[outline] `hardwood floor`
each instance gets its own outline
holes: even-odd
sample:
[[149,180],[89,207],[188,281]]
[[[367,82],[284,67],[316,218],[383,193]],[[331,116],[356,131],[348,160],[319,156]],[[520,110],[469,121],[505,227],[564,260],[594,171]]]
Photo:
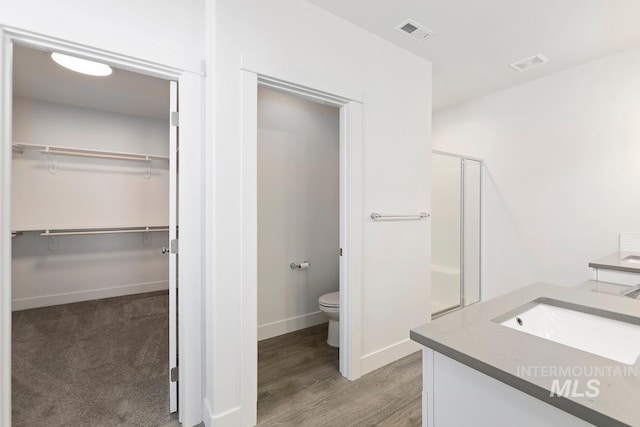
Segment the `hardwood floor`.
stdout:
[[327,324],[324,324],[259,342],[258,347],[258,426],[329,426],[333,427],[354,426],[421,426],[421,353],[417,352],[400,360],[366,375],[356,381],[352,382],[342,377],[338,371],[338,350],[326,345]]

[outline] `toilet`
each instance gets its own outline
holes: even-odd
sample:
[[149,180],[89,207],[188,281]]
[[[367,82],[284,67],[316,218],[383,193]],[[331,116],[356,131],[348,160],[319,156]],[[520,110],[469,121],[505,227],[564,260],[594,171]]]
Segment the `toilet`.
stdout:
[[340,310],[339,303],[339,292],[333,292],[321,296],[318,300],[319,304],[319,308],[329,319],[328,333],[327,344],[333,347],[339,347],[339,314]]

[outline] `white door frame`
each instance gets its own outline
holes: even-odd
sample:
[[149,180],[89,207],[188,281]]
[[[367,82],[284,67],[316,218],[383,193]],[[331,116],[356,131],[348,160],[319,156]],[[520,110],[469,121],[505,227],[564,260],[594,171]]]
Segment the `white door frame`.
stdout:
[[362,102],[359,92],[342,86],[342,82],[273,64],[254,58],[242,57],[241,84],[242,204],[242,345],[241,386],[243,414],[243,425],[255,425],[257,402],[257,191],[257,119],[258,85],[265,86],[340,108],[340,246],[343,250],[343,255],[340,259],[340,373],[351,381],[361,377],[361,310],[362,288],[361,258],[362,254]]
[[193,426],[202,422],[202,343],[202,238],[203,212],[202,194],[203,178],[203,131],[201,94],[203,89],[202,76],[191,72],[65,41],[15,28],[0,27],[0,81],[2,92],[0,99],[0,334],[0,426],[11,426],[11,199],[12,125],[12,79],[13,47],[14,43],[41,49],[49,49],[106,63],[119,68],[168,80],[178,81],[180,92],[179,108],[181,116],[179,131],[180,146],[180,161],[190,165],[180,170],[179,197],[189,203],[179,203],[181,265],[179,271],[179,337],[180,370],[179,375],[179,416],[184,425]]

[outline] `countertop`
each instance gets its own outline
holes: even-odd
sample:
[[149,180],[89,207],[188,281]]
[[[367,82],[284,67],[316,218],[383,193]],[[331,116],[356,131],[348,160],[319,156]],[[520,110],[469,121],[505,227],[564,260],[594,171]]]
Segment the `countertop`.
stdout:
[[[438,318],[427,324],[414,329],[410,333],[411,339],[442,354],[597,426],[640,426],[640,360],[631,366],[511,329],[492,320],[538,298],[546,298],[587,307],[587,312],[608,311],[611,318],[640,324],[640,304],[637,300],[580,289],[537,283],[492,300],[476,304]],[[598,397],[550,397],[550,390],[554,377],[549,374],[531,375],[520,374],[527,368],[539,372],[545,369],[558,367],[582,370],[582,376],[570,376],[584,385],[588,380],[596,379],[600,382]]]
[[622,296],[621,293],[626,290],[629,290],[630,286],[607,282],[594,280],[588,280],[576,286],[576,289],[589,290],[587,291],[595,292],[604,293],[613,295]]
[[[595,261],[588,263],[589,267],[596,268],[614,270],[635,273],[640,273],[640,253],[634,252],[617,252]],[[637,262],[629,262],[624,259],[629,256],[634,256],[638,257]]]

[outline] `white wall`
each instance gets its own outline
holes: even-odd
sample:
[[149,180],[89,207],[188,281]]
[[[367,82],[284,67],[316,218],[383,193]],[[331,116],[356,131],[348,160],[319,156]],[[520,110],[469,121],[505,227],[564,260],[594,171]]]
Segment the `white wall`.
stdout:
[[204,0],[165,0],[160,3],[152,0],[139,0],[133,1],[121,0],[99,1],[65,0],[54,2],[43,0],[0,0],[0,25],[20,28],[77,43],[195,72],[201,72],[201,60],[204,54]]
[[[38,234],[45,229],[97,228],[115,226],[168,226],[168,162],[162,161],[152,162],[151,179],[145,179],[146,171],[144,163],[137,162],[62,156],[54,156],[59,171],[53,175],[47,168],[47,157],[36,150],[25,150],[24,154],[14,153],[12,173],[12,230],[35,230],[12,239],[12,297],[14,310],[164,289],[168,287],[168,257],[160,252],[160,248],[167,245],[167,232],[149,233],[150,240],[145,242],[142,234],[75,236],[58,237],[57,250],[49,250],[47,238]],[[13,126],[14,139],[19,142],[162,155],[168,155],[169,125],[167,120],[158,120],[26,99],[14,99]]]
[[[38,230],[50,228],[94,228],[114,226],[166,226],[168,222],[168,161],[160,160],[151,162],[151,176],[148,180],[145,162],[138,162],[65,156],[52,156],[59,172],[51,174],[47,167],[48,157],[36,149],[13,155],[12,210],[12,230]],[[169,120],[159,120],[17,98],[14,102],[13,127],[14,142],[169,156]]]
[[[258,95],[258,339],[265,339],[328,321],[327,317],[319,311],[318,298],[323,294],[339,290],[339,109],[260,87]],[[312,267],[302,270],[291,270],[289,263],[309,261]]]
[[631,50],[530,82],[435,114],[433,134],[434,148],[483,158],[486,163],[484,200],[485,206],[485,268],[483,298],[491,298],[536,281],[571,286],[590,278],[589,261],[616,251],[619,231],[635,231],[640,229],[640,198],[635,196],[640,192],[640,143],[640,50]]
[[429,210],[429,197],[431,64],[308,3],[294,0],[261,1],[255,0],[219,0],[216,12],[216,129],[216,164],[209,166],[216,171],[215,204],[216,229],[215,294],[216,305],[211,323],[215,349],[207,373],[207,399],[211,410],[209,423],[239,425],[241,411],[252,412],[254,408],[241,408],[241,314],[242,295],[240,289],[243,267],[241,263],[241,181],[240,64],[242,55],[262,58],[285,67],[333,81],[340,86],[363,94],[363,246],[362,263],[363,277],[361,345],[365,372],[414,350],[408,338],[409,329],[429,320],[429,221],[374,223],[366,219],[371,211],[394,213],[415,213]]

